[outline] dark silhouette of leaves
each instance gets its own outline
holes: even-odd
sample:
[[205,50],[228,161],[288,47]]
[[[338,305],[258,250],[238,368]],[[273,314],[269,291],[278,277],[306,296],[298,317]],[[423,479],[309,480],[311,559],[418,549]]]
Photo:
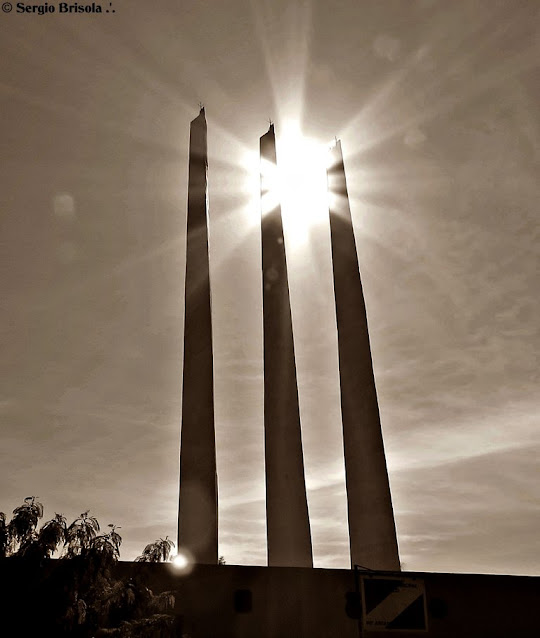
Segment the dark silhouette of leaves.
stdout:
[[66,541],[66,555],[69,557],[80,555],[90,549],[92,541],[100,530],[99,523],[96,518],[88,515],[90,511],[85,511],[68,527],[65,535]]
[[64,516],[60,514],[55,514],[55,518],[45,523],[40,529],[37,541],[41,548],[45,558],[49,558],[60,545],[65,542],[67,527],[66,520]]
[[116,527],[110,523],[111,530],[109,533],[97,536],[90,541],[89,546],[90,548],[100,552],[108,553],[117,560],[120,555],[120,547],[122,540],[120,535],[115,531]]
[[[175,596],[172,591],[156,595],[141,581],[142,573],[126,581],[114,578],[114,568],[119,557],[122,540],[116,525],[109,524],[107,533],[99,534],[100,527],[97,519],[84,512],[68,527],[64,515],[57,514],[38,529],[38,520],[43,517],[43,507],[33,496],[25,498],[23,504],[14,510],[12,520],[7,525],[5,515],[0,512],[0,556],[20,560],[21,575],[9,595],[8,609],[12,619],[25,618],[25,631],[30,635],[53,635],[59,638],[70,636],[85,638],[101,636],[116,636],[152,638],[159,633],[163,638],[173,638],[175,617],[167,613],[175,604]],[[146,546],[142,560],[146,562],[167,561],[174,543],[166,537]],[[65,550],[60,560],[45,563],[62,544]],[[33,610],[31,616],[26,616],[28,608]]]
[[6,518],[4,512],[0,512],[0,558],[6,557],[9,549],[10,540],[9,537],[9,529],[6,523]]
[[13,517],[9,524],[9,535],[13,541],[21,543],[30,538],[37,526],[39,518],[43,517],[43,507],[41,503],[35,501],[36,497],[31,496],[24,499],[24,503],[13,511]]
[[167,537],[164,539],[160,538],[145,547],[141,555],[136,558],[136,562],[151,562],[155,563],[162,562],[166,562],[169,558],[171,551],[175,544]]

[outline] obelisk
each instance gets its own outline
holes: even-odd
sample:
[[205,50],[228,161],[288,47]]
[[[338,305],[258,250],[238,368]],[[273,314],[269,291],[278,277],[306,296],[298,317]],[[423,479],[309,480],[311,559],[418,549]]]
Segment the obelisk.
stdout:
[[338,342],[340,384],[351,563],[378,570],[399,570],[400,566],[393,511],[382,436],[376,389],[373,371],[366,312],[350,209],[341,144],[338,140],[331,152],[331,162],[328,171],[328,185],[330,193],[330,227]]
[[[293,336],[286,259],[280,202],[276,200],[270,210],[262,210],[263,327],[264,331],[264,416],[268,566],[312,567],[312,549],[306,493]],[[261,202],[272,199],[274,194],[268,192],[273,177],[268,174],[276,171],[276,144],[274,128],[271,124],[269,131],[260,138],[261,182]]]
[[207,129],[204,107],[191,123],[190,134],[187,221],[184,347],[179,507],[178,528],[178,546],[189,550],[197,563],[216,564],[218,559],[217,485],[215,443],[213,380],[213,353],[208,241],[207,156]]

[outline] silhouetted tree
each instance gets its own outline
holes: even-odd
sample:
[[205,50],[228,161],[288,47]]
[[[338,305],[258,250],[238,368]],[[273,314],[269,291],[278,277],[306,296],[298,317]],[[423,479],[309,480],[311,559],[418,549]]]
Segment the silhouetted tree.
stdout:
[[44,557],[49,558],[53,555],[57,548],[65,542],[67,527],[66,518],[61,514],[55,513],[55,518],[44,523],[39,532],[37,541],[43,553]]
[[13,510],[13,516],[8,527],[8,532],[10,543],[10,549],[12,554],[22,546],[27,545],[34,537],[35,532],[39,519],[43,517],[43,507],[41,503],[37,502],[35,496],[24,498],[24,503]]
[[[58,514],[37,529],[39,519],[43,517],[43,506],[33,497],[27,497],[22,505],[14,509],[12,520],[7,525],[5,515],[0,512],[0,556],[22,561],[19,566],[20,573],[10,587],[3,583],[6,607],[19,625],[18,635],[36,635],[73,636],[83,638],[104,636],[153,638],[158,630],[161,637],[171,636],[174,617],[167,613],[174,605],[175,593],[167,592],[155,595],[138,576],[127,581],[114,578],[114,569],[120,554],[121,537],[116,526],[110,523],[108,532],[99,534],[100,527],[97,519],[85,511],[68,527],[64,515]],[[173,543],[166,537],[146,546],[142,554],[144,562],[160,562],[168,559]],[[58,549],[63,549],[60,560],[47,563],[46,570],[42,559],[49,559]]]
[[67,528],[66,535],[66,556],[70,558],[80,555],[91,548],[92,542],[96,537],[100,529],[97,519],[88,515],[90,511],[85,511]]
[[171,551],[175,544],[167,537],[164,539],[160,538],[145,547],[141,555],[136,558],[136,562],[153,562],[151,563],[165,562],[169,559]]
[[43,524],[38,533],[35,529],[31,534],[28,534],[20,544],[19,548],[16,553],[16,555],[28,558],[34,558],[38,560],[45,558],[50,558],[53,554],[65,541],[66,525],[66,520],[64,516],[60,514],[55,514],[55,518]]
[[0,512],[0,558],[3,558],[7,556],[9,549],[9,544],[10,540],[9,535],[9,529],[6,523],[6,518],[4,512]]

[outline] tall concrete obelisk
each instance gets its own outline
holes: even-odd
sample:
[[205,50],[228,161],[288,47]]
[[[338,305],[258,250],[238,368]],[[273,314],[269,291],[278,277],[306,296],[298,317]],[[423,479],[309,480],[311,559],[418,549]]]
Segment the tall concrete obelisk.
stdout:
[[217,564],[218,555],[217,485],[215,443],[213,382],[213,354],[208,242],[207,157],[207,128],[204,107],[191,123],[190,136],[188,194],[184,346],[179,512],[178,525],[178,544],[191,552],[198,563]]
[[372,363],[367,320],[347,188],[341,144],[338,140],[331,152],[331,163],[328,172],[328,186],[331,193],[330,214],[331,240],[338,339],[339,365],[350,544],[351,564],[358,564],[372,569],[400,570],[395,527]]
[[264,210],[264,203],[269,196],[267,182],[276,168],[276,144],[273,124],[260,139],[262,222],[263,323],[264,327],[264,413],[268,566],[312,567],[312,550],[305,483],[295,359],[286,260],[280,203],[276,201],[270,210]]

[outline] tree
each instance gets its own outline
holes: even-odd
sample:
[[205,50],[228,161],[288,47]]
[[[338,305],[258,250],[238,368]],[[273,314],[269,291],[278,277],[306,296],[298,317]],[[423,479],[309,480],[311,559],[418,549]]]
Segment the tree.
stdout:
[[92,538],[89,544],[91,548],[101,553],[107,553],[116,560],[120,558],[120,547],[122,540],[120,535],[115,530],[120,528],[112,524],[107,525],[110,529],[108,533]]
[[[136,636],[151,638],[159,630],[162,637],[171,636],[175,617],[167,613],[175,604],[174,592],[155,594],[146,586],[142,573],[126,580],[115,578],[114,569],[120,554],[121,537],[116,526],[110,523],[107,533],[100,533],[99,521],[85,510],[68,528],[65,517],[60,513],[37,529],[39,519],[43,517],[43,506],[33,497],[27,497],[22,505],[14,509],[12,519],[7,525],[5,515],[0,512],[0,557],[11,557],[17,561],[12,577],[0,582],[0,596],[10,614],[19,635],[38,635],[73,636],[84,638],[107,636],[122,638]],[[146,546],[141,562],[160,562],[168,559],[173,543],[166,537]],[[63,550],[59,561],[46,562],[58,549]],[[9,623],[8,614],[2,620]]]
[[24,503],[13,510],[13,516],[8,527],[8,532],[11,552],[15,551],[23,545],[28,543],[33,540],[39,519],[43,517],[43,507],[41,503],[37,502],[35,496],[24,498]]
[[66,555],[71,558],[80,555],[89,550],[100,529],[99,523],[96,518],[88,516],[89,511],[85,511],[67,528],[66,537]]
[[6,518],[4,512],[0,512],[0,558],[4,558],[8,555],[10,539],[9,534],[9,528],[6,524]]
[[165,562],[169,559],[171,551],[175,544],[167,537],[164,539],[160,538],[145,547],[141,555],[136,558],[136,562],[153,562],[151,563]]
[[33,557],[39,560],[43,558],[50,558],[61,544],[65,541],[66,527],[66,520],[64,516],[60,514],[55,514],[55,518],[45,523],[41,528],[39,532],[35,531],[31,534],[27,535],[21,543],[16,554],[23,557]]
[[61,514],[55,513],[54,519],[48,521],[41,527],[37,541],[44,557],[50,558],[59,546],[65,542],[67,529],[66,524],[66,518]]

